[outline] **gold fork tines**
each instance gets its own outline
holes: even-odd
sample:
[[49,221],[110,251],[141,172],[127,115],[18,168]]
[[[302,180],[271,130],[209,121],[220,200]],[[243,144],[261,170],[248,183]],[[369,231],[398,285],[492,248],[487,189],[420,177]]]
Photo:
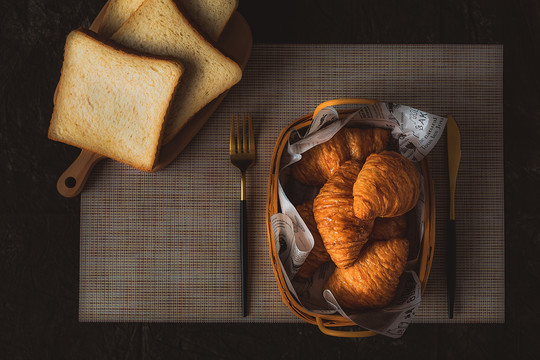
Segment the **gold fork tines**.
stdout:
[[242,314],[245,317],[247,313],[246,290],[247,286],[247,256],[248,252],[247,247],[247,210],[245,173],[248,168],[254,164],[256,156],[253,128],[250,114],[242,114],[242,116],[237,114],[232,116],[230,132],[230,155],[231,163],[241,171],[241,187],[240,210],[240,221],[241,225],[240,232],[240,246],[241,268],[241,292]]
[[[256,159],[255,145],[251,114],[236,114],[232,116],[230,132],[230,155],[231,163],[241,171],[241,200],[246,200],[245,171],[252,166]],[[246,124],[246,118],[247,120],[247,127]]]

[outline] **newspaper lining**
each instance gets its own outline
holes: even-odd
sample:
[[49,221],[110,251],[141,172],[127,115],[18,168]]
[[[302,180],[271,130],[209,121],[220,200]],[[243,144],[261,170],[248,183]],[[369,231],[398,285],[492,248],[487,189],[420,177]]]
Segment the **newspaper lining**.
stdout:
[[398,141],[399,152],[410,160],[416,163],[424,158],[435,146],[443,133],[447,119],[407,106],[390,103],[379,103],[370,105],[364,105],[346,117],[341,119],[336,109],[332,107],[323,108],[314,118],[311,125],[303,135],[295,130],[291,133],[286,153],[281,161],[280,175],[278,185],[278,195],[281,212],[273,215],[271,220],[282,269],[286,275],[286,282],[290,291],[302,305],[312,311],[323,314],[338,313],[362,327],[393,338],[401,337],[412,319],[421,300],[421,286],[416,273],[410,269],[414,268],[420,254],[421,244],[423,238],[425,198],[423,185],[419,201],[412,211],[413,233],[408,234],[409,240],[414,239],[411,245],[413,256],[410,254],[405,273],[401,276],[396,297],[393,303],[382,309],[368,311],[346,312],[342,309],[330,291],[324,288],[324,284],[335,268],[333,263],[322,264],[308,282],[299,282],[292,279],[309,254],[314,244],[313,237],[293,204],[313,199],[317,190],[300,184],[288,177],[288,167],[301,159],[301,154],[315,146],[328,140],[345,125],[379,127],[391,129],[392,137]]

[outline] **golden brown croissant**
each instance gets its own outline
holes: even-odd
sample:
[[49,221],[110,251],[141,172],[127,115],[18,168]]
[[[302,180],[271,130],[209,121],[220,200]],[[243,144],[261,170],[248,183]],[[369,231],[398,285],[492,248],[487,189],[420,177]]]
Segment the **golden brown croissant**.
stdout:
[[367,242],[373,226],[373,220],[365,221],[356,218],[353,213],[353,204],[352,187],[361,168],[361,163],[354,160],[349,160],[342,165],[329,179],[321,189],[314,201],[313,210],[316,223],[326,249],[334,263],[339,267],[346,267],[352,265],[359,256],[363,246]]
[[294,178],[303,184],[321,187],[339,167],[343,163],[348,160],[355,160],[363,163],[370,153],[381,151],[387,147],[390,139],[390,131],[382,128],[342,128],[329,140],[314,147],[302,154],[302,159],[296,163],[291,167],[291,171]]
[[394,238],[388,240],[370,242],[364,249],[359,259],[349,268],[336,268],[325,284],[325,289],[329,289],[342,307],[350,309],[370,309],[383,307],[389,304],[394,298],[400,277],[404,270],[407,260],[409,245],[406,238]]
[[313,201],[310,201],[297,206],[296,208],[314,238],[314,246],[305,261],[296,274],[295,277],[301,279],[309,279],[321,264],[330,261],[330,257],[325,248],[317,228],[313,213]]
[[385,218],[378,217],[375,220],[373,228],[371,235],[371,240],[386,240],[392,238],[400,238],[405,237],[407,229],[407,221],[405,215],[401,215],[401,216]]
[[420,192],[420,175],[414,164],[399,153],[385,150],[380,153],[370,155],[363,166],[353,187],[354,203],[354,214],[359,218],[364,220],[373,219],[377,217],[392,217],[401,215],[412,209],[417,203]]

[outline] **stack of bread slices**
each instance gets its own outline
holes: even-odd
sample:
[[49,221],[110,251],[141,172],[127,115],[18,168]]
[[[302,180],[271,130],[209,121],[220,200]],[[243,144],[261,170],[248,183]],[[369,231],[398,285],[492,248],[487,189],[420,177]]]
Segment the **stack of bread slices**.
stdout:
[[110,0],[97,33],[84,29],[74,30],[67,36],[63,64],[48,135],[50,139],[62,142],[106,156],[144,171],[152,171],[157,161],[161,145],[170,141],[195,114],[214,99],[240,81],[243,72],[238,64],[218,50],[215,43],[238,5],[238,0]]

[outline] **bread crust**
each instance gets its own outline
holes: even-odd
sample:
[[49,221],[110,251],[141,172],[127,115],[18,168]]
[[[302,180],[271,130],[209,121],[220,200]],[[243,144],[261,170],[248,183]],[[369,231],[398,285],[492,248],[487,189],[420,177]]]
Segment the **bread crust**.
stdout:
[[[153,39],[142,42],[136,36],[144,38],[148,36],[143,28],[139,34],[134,31],[140,28],[138,21],[146,23],[148,13],[156,10],[151,6],[165,6],[167,10],[171,9],[181,25],[186,27],[190,35],[197,39],[196,43],[205,48],[217,59],[222,68],[226,63],[232,79],[228,84],[212,88],[216,91],[210,96],[204,94],[204,101],[194,102],[193,97],[202,93],[194,93],[191,88],[195,82],[189,79],[190,75],[186,76],[180,84],[180,88],[173,103],[172,114],[168,119],[163,138],[163,144],[169,143],[200,110],[240,81],[242,74],[242,70],[236,62],[224,54],[202,34],[193,25],[173,0],[146,0],[128,20],[112,35],[111,39],[126,46],[140,49],[145,48],[152,53],[166,53],[175,58],[176,49],[168,44],[158,44]],[[186,73],[193,73],[192,65],[186,64]],[[193,106],[193,110],[186,110],[186,105]],[[179,57],[180,62],[188,62],[183,59]],[[186,97],[190,99],[192,103],[187,103]],[[162,32],[163,37],[169,35]],[[201,84],[197,78],[197,85]]]
[[313,210],[318,229],[323,240],[324,245],[333,262],[339,267],[347,267],[353,264],[359,256],[370,235],[374,220],[364,221],[354,216],[353,205],[352,187],[361,168],[361,163],[354,160],[349,160],[342,165],[330,178],[321,189],[314,201]]
[[402,216],[384,218],[380,217],[376,218],[374,222],[374,226],[370,238],[373,240],[386,240],[392,238],[401,238],[406,236],[407,228],[407,220],[405,215],[400,215]]
[[[161,143],[163,136],[165,120],[170,109],[170,103],[178,87],[178,80],[173,90],[167,97],[161,100],[167,104],[158,117],[163,119],[160,124],[159,134],[157,138],[157,142],[153,145],[151,150],[154,154],[152,164],[148,166],[144,166],[139,162],[117,156],[113,153],[102,149],[102,147],[92,147],[69,137],[62,136],[56,133],[60,125],[58,122],[62,121],[58,112],[66,110],[59,110],[55,100],[55,104],[48,131],[48,137],[52,140],[58,141],[92,152],[97,153],[118,161],[129,165],[140,170],[148,172],[152,170],[158,160]],[[179,72],[179,80],[183,73],[184,69],[183,65],[175,59],[161,56],[149,56],[146,54],[122,47],[111,41],[104,41],[104,39],[90,30],[80,28],[71,32],[66,39],[66,47],[64,57],[66,57],[69,50],[69,41],[77,36],[89,39],[95,44],[107,47],[111,49],[116,53],[120,54],[124,59],[129,58],[152,61],[155,64],[161,62],[174,65]],[[64,67],[63,65],[57,89],[56,94],[63,94],[69,90],[64,88],[67,81]],[[69,114],[62,114],[63,118]]]
[[354,203],[354,215],[360,219],[367,220],[379,217],[393,217],[402,215],[411,210],[419,200],[421,180],[419,172],[413,163],[397,152],[386,150],[380,153],[369,155],[353,187]]
[[[185,0],[173,0],[178,8],[189,21],[198,32],[209,42],[213,44],[216,48],[218,47],[217,43],[222,33],[223,32],[232,16],[237,9],[239,4],[239,0],[232,0],[233,5],[230,9],[229,13],[227,18],[219,24],[214,33],[211,29],[210,31],[211,25],[204,22],[194,14],[192,9],[190,9],[190,5],[187,5]],[[216,26],[215,22],[213,25]]]
[[374,152],[379,152],[387,148],[390,138],[390,130],[379,128],[350,128],[346,127],[338,131],[331,139],[312,148],[302,154],[302,159],[294,164],[291,169],[292,176],[298,181],[306,185],[312,186],[321,187],[340,166],[345,162],[349,160],[354,160],[363,163],[370,154]]
[[[220,22],[206,23],[200,17],[193,13],[196,1],[192,2],[185,0],[174,0],[175,4],[194,25],[195,28],[210,42],[217,42],[221,34],[232,16],[237,9],[239,4],[239,0],[230,0],[227,5],[233,4],[229,7],[221,8],[222,11],[226,11],[228,16]],[[119,17],[118,8],[118,3],[122,1],[133,2],[136,6],[130,6],[130,9],[136,9],[126,17],[122,16],[124,18],[123,22],[127,21],[142,4],[145,0],[110,0],[105,11],[102,23],[100,25],[98,32],[103,34],[104,36],[109,37],[123,24],[114,23],[115,17]],[[200,5],[211,3],[211,6],[218,6],[214,0],[208,2],[204,1],[198,0]]]
[[343,308],[352,309],[372,309],[381,308],[390,304],[395,296],[400,277],[404,270],[408,256],[409,246],[408,240],[404,238],[394,238],[386,240],[370,242],[365,248],[358,260],[348,268],[336,268],[325,284],[324,288],[329,289]]

